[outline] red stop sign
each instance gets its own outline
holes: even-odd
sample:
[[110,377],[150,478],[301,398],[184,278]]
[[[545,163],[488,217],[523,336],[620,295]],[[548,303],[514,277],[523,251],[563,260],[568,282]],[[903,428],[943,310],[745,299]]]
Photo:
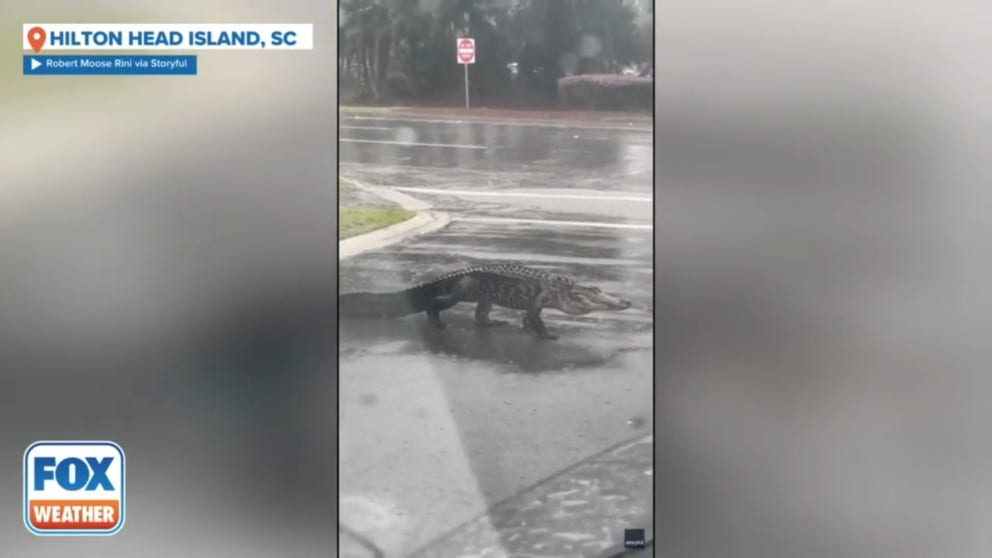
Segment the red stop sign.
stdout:
[[475,43],[473,38],[462,38],[457,39],[456,48],[458,62],[462,64],[471,64],[475,63]]

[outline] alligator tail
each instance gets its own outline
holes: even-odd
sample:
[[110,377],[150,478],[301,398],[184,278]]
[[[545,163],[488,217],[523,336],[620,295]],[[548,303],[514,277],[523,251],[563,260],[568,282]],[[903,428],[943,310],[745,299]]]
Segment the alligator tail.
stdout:
[[426,310],[427,304],[423,287],[415,287],[403,291],[392,293],[376,293],[360,292],[341,295],[339,299],[339,316],[343,318],[395,318],[417,313]]

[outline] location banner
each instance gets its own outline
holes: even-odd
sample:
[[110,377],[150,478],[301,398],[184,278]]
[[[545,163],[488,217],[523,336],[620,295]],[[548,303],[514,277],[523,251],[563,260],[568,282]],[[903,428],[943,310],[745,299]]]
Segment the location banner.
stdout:
[[38,53],[42,51],[89,50],[313,50],[313,24],[57,24],[25,23],[23,27],[23,49]]

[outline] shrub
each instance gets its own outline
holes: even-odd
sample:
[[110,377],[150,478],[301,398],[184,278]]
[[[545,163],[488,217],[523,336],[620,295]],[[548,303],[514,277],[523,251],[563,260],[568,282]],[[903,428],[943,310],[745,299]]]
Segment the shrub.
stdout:
[[653,78],[604,74],[588,74],[584,75],[564,77],[558,80],[558,99],[564,108],[597,110],[653,110]]

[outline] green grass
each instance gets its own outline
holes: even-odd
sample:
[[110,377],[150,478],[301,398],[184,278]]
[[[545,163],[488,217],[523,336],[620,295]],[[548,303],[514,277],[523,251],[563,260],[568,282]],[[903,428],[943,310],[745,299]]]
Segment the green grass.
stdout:
[[345,239],[387,227],[394,224],[408,220],[414,216],[414,212],[401,208],[353,207],[339,208],[339,222],[340,238]]

